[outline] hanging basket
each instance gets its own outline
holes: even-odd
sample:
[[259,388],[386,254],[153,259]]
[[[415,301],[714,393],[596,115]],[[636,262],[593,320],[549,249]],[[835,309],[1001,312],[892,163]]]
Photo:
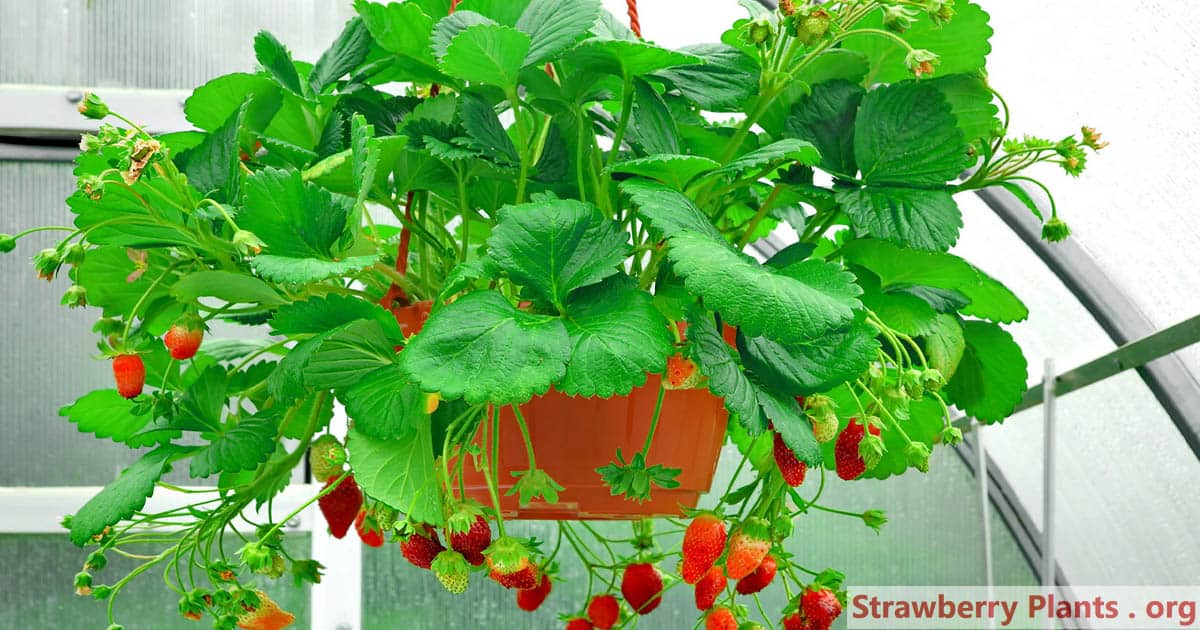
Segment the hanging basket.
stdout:
[[[624,520],[653,516],[677,516],[696,506],[700,496],[710,489],[725,436],[727,417],[722,400],[704,388],[666,391],[655,436],[647,457],[649,462],[683,470],[677,478],[679,486],[671,489],[653,488],[650,501],[638,502],[611,493],[596,469],[611,463],[618,448],[628,457],[640,450],[649,432],[661,378],[651,373],[642,387],[635,388],[629,395],[606,398],[572,397],[553,390],[520,406],[536,450],[538,466],[564,487],[554,505],[536,500],[522,508],[516,495],[506,495],[516,479],[512,473],[529,469],[525,446],[510,407],[501,408],[499,437],[498,488],[503,516],[507,519],[542,520]],[[418,332],[430,314],[431,303],[423,302],[393,310],[406,335]],[[469,465],[464,467],[465,489],[470,497],[486,505],[492,504],[483,474]],[[475,442],[488,445],[490,438],[487,422],[481,424]]]

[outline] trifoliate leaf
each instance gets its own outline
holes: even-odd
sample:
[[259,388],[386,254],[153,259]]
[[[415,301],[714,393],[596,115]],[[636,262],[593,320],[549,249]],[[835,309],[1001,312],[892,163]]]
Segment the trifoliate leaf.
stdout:
[[253,469],[269,458],[275,447],[278,428],[275,422],[265,417],[250,416],[236,422],[231,427],[225,428],[219,433],[208,438],[209,444],[199,449],[192,458],[190,466],[190,475],[194,478],[205,478],[218,473],[233,473]]
[[632,279],[621,276],[575,292],[567,303],[564,321],[571,345],[571,357],[564,376],[557,389],[570,396],[597,396],[605,398],[628,394],[632,389],[645,383],[647,373],[661,373],[672,350],[673,339],[666,320],[655,307],[650,294],[637,288]]
[[959,176],[969,164],[967,143],[945,98],[936,88],[922,83],[903,83],[880,87],[866,94],[861,103],[855,125],[854,142],[855,155],[864,182],[871,186],[895,185],[921,188],[940,187]]
[[944,252],[956,243],[963,223],[961,213],[949,190],[930,190],[914,188],[873,186],[865,188],[838,190],[836,198],[855,226],[872,236],[890,241],[899,245],[927,251]]
[[901,289],[913,286],[925,286],[955,291],[970,300],[970,304],[961,310],[965,314],[1004,323],[1024,320],[1028,315],[1027,307],[1008,288],[961,258],[947,253],[924,252],[900,248],[890,243],[868,239],[859,239],[846,244],[841,251],[846,260],[866,268],[878,276],[884,289]]
[[527,35],[515,29],[497,25],[482,24],[469,27],[455,36],[451,42],[441,63],[441,69],[452,76],[466,81],[499,87],[506,90],[516,89],[518,76],[531,47],[531,40]]
[[385,50],[432,67],[436,64],[430,45],[431,35],[434,25],[434,19],[428,15],[415,3],[378,3],[355,0],[355,10],[361,16],[374,41]]
[[715,161],[701,156],[689,155],[653,155],[617,163],[607,169],[608,173],[635,175],[659,181],[678,191],[682,191],[690,181],[698,175],[717,168],[721,165]]
[[847,328],[796,343],[782,344],[763,337],[748,337],[739,332],[738,347],[743,362],[756,381],[771,390],[794,397],[826,391],[864,372],[876,357],[879,346],[874,327],[864,323],[856,323]]
[[966,347],[952,379],[947,383],[946,390],[955,405],[971,416],[986,423],[1000,422],[1010,415],[1026,390],[1027,362],[1020,348],[1006,331],[993,323],[971,320],[962,323]]
[[599,15],[601,7],[599,0],[532,0],[516,22],[516,28],[529,36],[532,44],[524,60],[524,65],[528,66],[549,61],[582,38],[595,23]]
[[649,223],[651,227],[665,237],[670,237],[686,231],[705,235],[711,239],[718,240],[723,238],[705,214],[688,197],[666,185],[641,179],[630,179],[620,185],[621,191],[630,196],[640,215]]
[[71,521],[70,540],[76,545],[81,547],[90,542],[93,536],[101,533],[104,529],[130,517],[144,506],[162,475],[170,468],[170,463],[188,450],[183,447],[165,445],[147,453],[127,468],[113,481],[106,486],[75,513]]
[[426,401],[427,395],[410,382],[406,374],[395,364],[377,370],[368,374],[338,395],[343,403],[347,414],[353,421],[356,430],[370,437],[381,439],[405,439],[423,423],[427,423]]
[[[92,433],[98,438],[127,443],[131,446],[142,446],[150,444],[132,443],[138,441],[134,437],[154,419],[153,413],[135,414],[133,401],[124,398],[115,390],[95,390],[85,395],[72,404],[61,408],[58,415],[66,417],[82,432]],[[161,435],[162,439],[169,439],[170,435]]]
[[764,336],[783,343],[798,342],[816,337],[848,324],[860,304],[857,297],[862,291],[854,282],[854,277],[839,266],[815,260],[804,261],[775,271],[707,237],[682,231],[671,238],[668,256],[691,293],[703,297],[706,307],[717,311],[730,323],[738,326],[751,336]]
[[820,167],[827,172],[844,177],[853,177],[857,174],[858,168],[854,153],[855,121],[859,105],[866,91],[859,86],[846,80],[837,80],[813,86],[811,94],[796,105],[786,123],[788,133],[813,144],[821,155]]
[[314,184],[303,181],[300,171],[266,168],[246,178],[244,185],[244,207],[237,217],[238,226],[255,234],[266,246],[265,253],[280,257],[331,259],[335,253],[335,246],[345,234],[353,202],[350,198],[333,194]]
[[401,439],[380,439],[371,437],[355,429],[350,429],[346,446],[350,465],[354,473],[356,482],[365,494],[406,514],[413,521],[439,525],[443,523],[440,485],[437,481],[429,423],[419,423],[417,429]]
[[572,200],[551,200],[501,208],[498,214],[499,219],[488,241],[488,250],[491,258],[516,282],[537,292],[540,297],[561,309],[571,291],[597,282],[618,272],[616,266],[628,256],[628,235],[620,230],[616,223],[603,217],[595,206]]
[[724,112],[738,111],[742,104],[754,94],[759,83],[759,65],[756,59],[735,48],[722,44],[701,44],[680,48],[681,52],[697,56],[705,62],[701,65],[683,66],[667,69],[655,74],[656,78],[663,79],[688,99],[705,111]]
[[433,314],[420,332],[413,336],[399,357],[407,373],[428,392],[439,392],[444,399],[464,398],[474,404],[489,402],[497,404],[524,403],[536,394],[543,394],[564,375],[571,348],[568,333],[560,319],[518,311],[500,293],[484,290],[468,294]]
[[309,358],[303,371],[304,385],[314,389],[335,389],[353,386],[378,369],[394,364],[396,355],[391,342],[380,325],[374,320],[358,320],[341,328],[326,338]]

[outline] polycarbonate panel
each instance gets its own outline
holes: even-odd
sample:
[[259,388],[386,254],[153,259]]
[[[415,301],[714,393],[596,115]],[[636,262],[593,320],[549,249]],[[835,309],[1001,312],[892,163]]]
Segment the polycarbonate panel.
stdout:
[[[1200,313],[1200,267],[1194,263],[1200,236],[1194,201],[1200,194],[1200,172],[1189,166],[1200,132],[1194,122],[1200,118],[1200,100],[1196,99],[1194,52],[1200,44],[1200,4],[1175,0],[1150,0],[1133,4],[1087,0],[992,0],[981,3],[991,14],[995,33],[989,65],[990,82],[1004,94],[1015,115],[1014,130],[1056,138],[1078,131],[1080,123],[1097,127],[1111,145],[1089,161],[1087,172],[1076,181],[1051,166],[1043,173],[1077,238],[1159,329]],[[1200,347],[1182,352],[1192,372],[1200,371]]]
[[[4,566],[3,603],[0,607],[0,628],[15,630],[40,629],[100,629],[108,627],[104,602],[74,595],[73,578],[83,564],[87,552],[73,547],[64,535],[0,535],[0,566]],[[211,627],[212,619],[207,617],[199,623],[183,619],[178,610],[179,594],[166,588],[161,577],[162,569],[152,568],[128,584],[116,600],[114,610],[117,620],[131,630],[193,630]],[[296,587],[289,575],[277,580],[260,579],[256,583],[285,609],[297,616],[296,628],[307,628],[309,616],[309,586]],[[113,584],[139,564],[135,561],[109,552],[107,565],[103,570],[93,571],[93,584]],[[293,534],[285,538],[285,545],[296,557],[308,557],[312,538],[307,534]]]
[[261,29],[269,30],[292,51],[295,58],[312,62],[333,41],[353,12],[351,1],[303,2],[292,0],[170,0],[103,0],[88,2],[77,0],[0,0],[0,60],[0,82],[71,86],[113,86],[135,88],[191,88],[222,73],[254,70],[253,37]]
[[[796,520],[796,532],[787,545],[796,562],[817,572],[831,566],[846,573],[849,585],[984,585],[982,520],[975,481],[956,454],[944,448],[936,450],[929,475],[914,473],[886,481],[843,482],[830,473],[820,504],[857,513],[869,508],[884,509],[890,521],[877,537],[857,519],[817,511]],[[410,630],[428,630],[489,625],[506,629],[555,627],[558,613],[576,614],[586,603],[587,578],[565,542],[559,568],[566,581],[557,583],[543,609],[531,614],[516,609],[513,592],[504,591],[481,574],[472,574],[469,606],[460,605],[463,599],[446,593],[431,574],[407,564],[394,544],[381,549],[363,549],[363,630],[391,630],[401,618]],[[991,522],[996,584],[1026,587],[1035,583],[1034,576],[1014,539],[993,509]],[[663,605],[644,620],[647,628],[691,628],[697,618],[690,587],[681,585],[667,591]],[[508,523],[511,534],[537,537],[548,552],[555,544],[554,526],[544,522]],[[777,583],[762,594],[762,605],[775,624],[787,598]],[[724,489],[740,457],[733,448],[725,450],[713,488]],[[594,526],[608,538],[629,538],[630,526],[625,523],[602,523]],[[818,479],[812,472],[800,492],[809,497],[816,491]],[[667,550],[678,550],[678,535],[664,538]],[[679,531],[677,527],[659,522],[657,532]],[[673,571],[676,559],[664,560],[664,567]],[[751,601],[747,601],[753,617],[760,616]],[[629,548],[616,547],[617,554],[629,554]],[[704,505],[712,506],[716,498],[706,497]],[[597,581],[596,593],[607,587]],[[835,628],[845,628],[843,619]]]

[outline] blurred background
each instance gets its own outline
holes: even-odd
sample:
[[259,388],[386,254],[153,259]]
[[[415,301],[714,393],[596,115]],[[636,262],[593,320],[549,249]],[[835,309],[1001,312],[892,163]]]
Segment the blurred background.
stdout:
[[[1044,173],[1076,238],[1059,246],[1041,243],[1027,211],[1006,194],[960,195],[967,226],[956,250],[1014,289],[1030,306],[1030,320],[1009,327],[1029,357],[1031,386],[1042,381],[1044,360],[1053,359],[1062,387],[1097,381],[1056,400],[1056,448],[1044,449],[1045,407],[1034,405],[984,432],[982,454],[977,431],[958,449],[937,449],[929,475],[830,486],[825,503],[852,512],[882,508],[891,521],[878,536],[848,517],[820,513],[800,520],[790,550],[809,568],[837,567],[852,585],[1034,585],[1049,577],[1059,585],[1183,585],[1200,583],[1200,459],[1200,347],[1189,347],[1200,335],[1200,266],[1195,263],[1200,237],[1195,201],[1200,195],[1200,172],[1188,166],[1200,136],[1194,53],[1200,45],[1200,5],[1176,0],[1119,3],[1114,0],[979,0],[996,29],[989,66],[991,82],[1009,101],[1015,130],[1055,138],[1095,125],[1111,143],[1078,181],[1060,173]],[[181,105],[189,89],[225,72],[253,70],[252,38],[259,29],[271,30],[299,59],[312,61],[353,15],[348,0],[0,0],[0,231],[71,221],[63,200],[75,189],[70,167],[79,133],[89,126],[73,109],[85,89],[94,89],[117,109],[159,131],[185,129]],[[51,241],[36,235],[22,240],[16,254],[0,258],[0,397],[5,439],[0,444],[0,584],[0,628],[103,628],[103,606],[72,594],[71,579],[85,556],[68,544],[56,523],[135,458],[133,451],[79,434],[56,410],[92,388],[108,386],[108,367],[94,359],[93,314],[56,306],[68,281],[38,282],[27,259]],[[311,592],[279,582],[277,599],[300,617],[297,627],[327,630],[470,627],[484,621],[494,628],[558,628],[556,612],[578,609],[584,583],[560,584],[545,607],[533,615],[515,609],[511,593],[481,587],[469,606],[456,606],[437,583],[403,561],[396,545],[364,552],[355,540],[331,541],[305,517],[289,528],[290,546],[316,549],[331,575]],[[713,41],[747,11],[734,0],[640,0],[645,38],[670,47]],[[128,628],[195,628],[176,613],[176,597],[150,576],[120,601]],[[690,594],[678,588],[643,628],[688,628],[696,620]],[[723,488],[737,458],[725,457],[715,485]],[[763,602],[767,611],[781,610],[785,596],[772,592]],[[522,530],[548,538],[546,524],[527,523]],[[610,10],[623,17],[624,1],[604,0]],[[1043,532],[1047,515],[1054,523],[1049,547]],[[580,572],[568,562],[563,570],[568,579]]]

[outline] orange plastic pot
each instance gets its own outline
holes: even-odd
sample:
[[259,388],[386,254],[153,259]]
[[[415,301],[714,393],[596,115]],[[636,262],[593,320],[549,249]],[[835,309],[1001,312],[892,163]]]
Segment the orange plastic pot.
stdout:
[[[542,396],[535,397],[520,407],[528,426],[538,466],[565,488],[554,505],[537,500],[521,508],[516,495],[506,496],[516,478],[511,474],[529,469],[525,445],[510,407],[502,408],[499,429],[499,493],[504,518],[539,520],[616,520],[655,516],[681,515],[683,507],[694,508],[701,495],[709,491],[725,436],[727,417],[722,400],[705,389],[666,390],[657,430],[648,455],[648,464],[681,469],[678,487],[672,489],[652,488],[650,500],[641,503],[613,495],[595,470],[614,461],[618,447],[628,460],[642,448],[649,431],[660,383],[659,375],[650,374],[644,386],[636,388],[628,395],[609,398],[585,398],[569,396],[553,390]],[[428,303],[394,309],[407,334],[418,331],[430,313]],[[463,471],[467,494],[484,505],[492,505],[483,474],[466,465]],[[489,444],[488,423],[483,422],[476,437],[478,444]]]

